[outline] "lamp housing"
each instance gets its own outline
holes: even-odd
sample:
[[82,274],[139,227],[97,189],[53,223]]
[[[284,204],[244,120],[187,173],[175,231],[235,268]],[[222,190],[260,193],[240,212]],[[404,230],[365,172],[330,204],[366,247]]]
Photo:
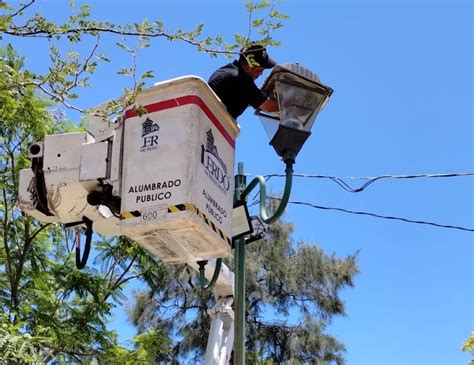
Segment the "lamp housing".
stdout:
[[301,148],[311,133],[310,131],[318,114],[325,105],[333,92],[331,88],[322,84],[316,74],[298,64],[288,63],[275,66],[263,85],[262,89],[269,97],[278,100],[279,111],[270,113],[258,109],[256,113],[259,117],[270,139],[270,143],[278,154],[285,162],[289,160],[294,161]]

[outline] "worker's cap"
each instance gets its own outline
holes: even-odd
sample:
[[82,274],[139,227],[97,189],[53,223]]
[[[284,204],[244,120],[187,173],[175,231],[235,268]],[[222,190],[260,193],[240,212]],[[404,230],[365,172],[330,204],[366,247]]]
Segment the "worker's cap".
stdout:
[[246,59],[248,63],[251,67],[262,67],[266,69],[270,69],[276,65],[276,62],[270,58],[264,46],[253,44],[246,48],[243,48],[240,52]]

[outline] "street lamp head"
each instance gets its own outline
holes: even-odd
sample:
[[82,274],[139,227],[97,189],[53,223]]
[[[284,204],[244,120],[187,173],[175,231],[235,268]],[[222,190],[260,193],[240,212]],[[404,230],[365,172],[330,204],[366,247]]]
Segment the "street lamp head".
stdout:
[[278,154],[285,162],[290,161],[294,162],[296,156],[311,133],[310,131],[318,114],[327,102],[333,91],[330,87],[321,84],[317,75],[307,69],[296,64],[276,65],[269,76],[265,81],[262,89],[271,97],[278,100],[279,112],[269,113],[258,110],[257,112],[271,141],[270,142]]

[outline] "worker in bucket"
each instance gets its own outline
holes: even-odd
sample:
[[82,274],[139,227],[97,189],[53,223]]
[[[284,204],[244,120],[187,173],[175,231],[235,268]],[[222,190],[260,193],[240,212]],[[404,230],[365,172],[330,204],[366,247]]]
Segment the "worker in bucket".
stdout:
[[239,59],[216,70],[211,76],[208,82],[209,85],[225,105],[230,115],[235,119],[242,114],[249,105],[255,108],[270,112],[278,111],[278,101],[268,97],[261,89],[256,86],[255,81],[263,73],[264,69],[270,69],[276,65],[275,61],[270,58],[264,46],[253,44],[249,45],[251,46],[241,49]]

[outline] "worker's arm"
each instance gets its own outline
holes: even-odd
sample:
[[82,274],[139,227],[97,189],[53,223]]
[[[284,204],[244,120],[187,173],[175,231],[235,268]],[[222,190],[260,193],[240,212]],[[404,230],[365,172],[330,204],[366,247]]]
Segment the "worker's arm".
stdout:
[[269,98],[263,102],[259,107],[259,109],[269,112],[275,112],[279,110],[278,101],[274,99]]

